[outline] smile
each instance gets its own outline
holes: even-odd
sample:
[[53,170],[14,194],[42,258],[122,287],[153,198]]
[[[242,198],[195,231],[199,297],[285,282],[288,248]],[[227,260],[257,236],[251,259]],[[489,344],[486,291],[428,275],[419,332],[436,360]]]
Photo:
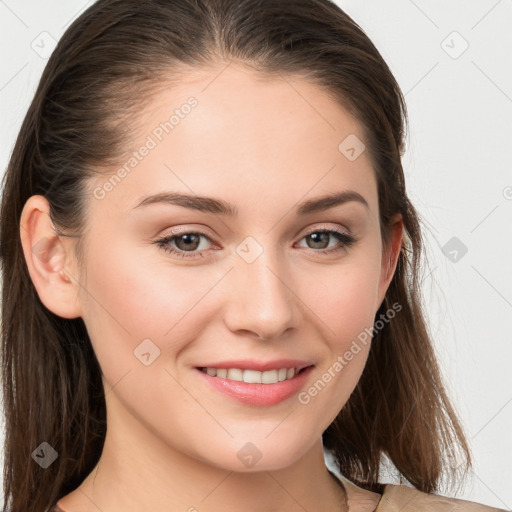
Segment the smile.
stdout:
[[208,386],[216,392],[238,401],[246,405],[263,407],[275,405],[288,399],[297,394],[305,385],[309,375],[314,370],[314,364],[300,368],[296,373],[297,368],[284,368],[261,371],[252,369],[230,368],[196,367],[195,371]]
[[289,380],[295,377],[300,372],[294,368],[285,368],[263,371],[263,372],[255,370],[249,369],[232,368],[228,369],[222,368],[203,368],[205,367],[199,369],[211,376],[236,381],[254,384],[274,384],[278,382]]

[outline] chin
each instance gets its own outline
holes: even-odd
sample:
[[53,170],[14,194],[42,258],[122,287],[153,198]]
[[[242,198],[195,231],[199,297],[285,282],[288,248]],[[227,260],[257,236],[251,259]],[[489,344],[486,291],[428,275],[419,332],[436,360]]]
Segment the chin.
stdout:
[[292,465],[303,456],[307,449],[303,443],[293,443],[283,446],[283,442],[273,442],[268,439],[259,441],[253,436],[252,440],[240,441],[240,438],[231,440],[231,447],[220,448],[213,453],[207,447],[208,458],[201,457],[203,461],[213,466],[227,470],[240,473],[249,473],[265,471],[274,471],[284,469]]

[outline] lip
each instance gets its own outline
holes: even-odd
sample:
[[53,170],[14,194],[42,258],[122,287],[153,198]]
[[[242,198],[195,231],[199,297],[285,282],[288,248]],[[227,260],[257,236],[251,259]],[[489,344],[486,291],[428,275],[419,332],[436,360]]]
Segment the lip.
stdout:
[[314,364],[313,363],[301,360],[287,359],[281,359],[264,362],[246,359],[244,360],[239,360],[225,361],[198,365],[197,368],[212,368],[223,369],[238,368],[243,370],[247,369],[260,371],[277,370],[283,368],[294,368],[298,371]]
[[[269,406],[277,404],[285,400],[298,393],[305,383],[314,366],[301,363],[303,370],[292,378],[292,379],[278,382],[274,384],[267,384],[249,383],[211,376],[197,368],[194,369],[200,377],[215,390],[220,392],[246,405],[257,406]],[[229,366],[209,366],[217,368],[236,368],[231,361]],[[258,369],[254,368],[246,367],[243,369]],[[267,369],[276,369],[274,366]],[[286,365],[280,367],[283,368],[288,366]],[[292,365],[287,368],[295,367]],[[275,361],[270,364],[274,365]]]

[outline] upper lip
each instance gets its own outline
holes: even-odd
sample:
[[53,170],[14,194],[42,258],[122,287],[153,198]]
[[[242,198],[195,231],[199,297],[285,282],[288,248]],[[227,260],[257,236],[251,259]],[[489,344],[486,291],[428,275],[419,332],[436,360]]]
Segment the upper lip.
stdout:
[[234,368],[254,370],[261,372],[271,370],[275,370],[285,368],[294,368],[298,371],[306,367],[313,365],[313,363],[301,360],[289,359],[277,359],[279,360],[267,361],[267,362],[252,360],[237,360],[209,363],[198,366],[198,368],[206,368],[227,369]]

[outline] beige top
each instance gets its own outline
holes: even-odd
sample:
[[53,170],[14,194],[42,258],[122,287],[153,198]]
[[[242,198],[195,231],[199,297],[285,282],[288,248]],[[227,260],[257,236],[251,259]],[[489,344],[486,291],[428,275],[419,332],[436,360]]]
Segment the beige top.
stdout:
[[[407,486],[387,484],[382,495],[362,489],[350,481],[331,472],[342,484],[346,492],[349,512],[360,509],[375,512],[508,512],[503,509],[494,508],[470,501],[424,493]],[[365,504],[372,503],[372,507],[377,502],[376,508],[366,508]]]

